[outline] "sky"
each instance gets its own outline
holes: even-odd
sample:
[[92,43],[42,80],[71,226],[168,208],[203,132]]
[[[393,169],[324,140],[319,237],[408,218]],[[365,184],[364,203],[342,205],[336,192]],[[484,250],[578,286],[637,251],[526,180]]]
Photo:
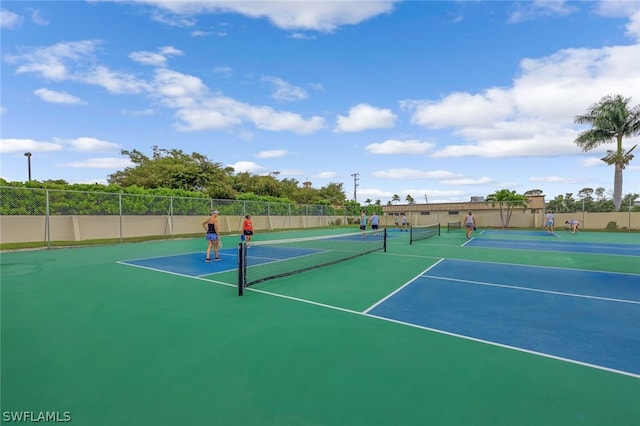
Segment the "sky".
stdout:
[[[287,1],[80,1],[3,1],[0,5],[1,54],[0,143],[0,177],[10,181],[28,181],[28,151],[33,180],[63,179],[69,183],[106,183],[109,175],[132,165],[122,151],[136,149],[151,157],[153,146],[206,155],[209,160],[242,172],[311,182],[314,188],[342,182],[347,199],[386,203],[395,195],[419,202],[465,202],[506,188],[520,193],[539,188],[548,200],[586,188],[603,188],[611,198],[615,169],[600,160],[613,143],[585,153],[572,141],[588,127],[575,125],[573,120],[605,96],[618,94],[632,99],[631,106],[640,104],[640,3],[632,1]],[[640,156],[624,170],[623,194],[640,193]],[[624,140],[626,149],[640,142],[640,138]]]

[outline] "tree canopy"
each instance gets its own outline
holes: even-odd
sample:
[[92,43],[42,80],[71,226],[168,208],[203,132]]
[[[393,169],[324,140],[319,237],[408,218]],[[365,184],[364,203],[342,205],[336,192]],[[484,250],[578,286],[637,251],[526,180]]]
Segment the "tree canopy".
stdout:
[[253,194],[258,197],[272,197],[304,204],[343,205],[346,198],[342,183],[331,183],[318,189],[314,188],[310,185],[302,185],[295,179],[276,179],[280,172],[274,172],[264,175],[258,175],[245,172],[236,173],[232,167],[224,167],[221,163],[212,161],[204,155],[197,153],[188,154],[178,149],[164,149],[153,145],[151,158],[135,149],[131,151],[125,150],[121,151],[122,155],[128,156],[134,165],[109,175],[108,184],[123,187],[137,187],[146,189],[163,188],[199,192],[211,198],[222,199],[236,199],[241,194]]
[[616,143],[616,150],[607,150],[607,155],[600,160],[615,167],[613,201],[616,209],[620,210],[622,199],[623,170],[635,156],[631,152],[638,146],[636,145],[627,150],[623,149],[622,142],[625,137],[632,137],[640,134],[640,104],[630,108],[631,98],[625,98],[621,95],[608,95],[590,107],[585,114],[576,116],[575,123],[591,125],[591,128],[580,133],[574,142],[585,152],[597,148],[603,144]]

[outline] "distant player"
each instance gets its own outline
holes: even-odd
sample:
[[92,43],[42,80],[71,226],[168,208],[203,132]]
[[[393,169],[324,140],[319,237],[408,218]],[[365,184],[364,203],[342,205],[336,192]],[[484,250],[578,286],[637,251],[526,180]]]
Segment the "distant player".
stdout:
[[554,230],[554,223],[555,221],[553,212],[550,210],[546,213],[545,220],[545,228],[549,234],[553,234]]
[[574,233],[578,232],[579,226],[580,226],[580,222],[577,220],[573,220],[573,219],[565,222],[565,224],[567,224],[568,225],[571,232]]
[[366,211],[363,209],[362,209],[360,217],[360,230],[363,238],[366,237],[366,232],[367,218]]
[[469,211],[465,219],[466,237],[467,239],[471,239],[472,232],[476,229],[476,219],[472,212],[470,211]]
[[252,225],[251,215],[247,214],[243,222],[243,235],[244,235],[247,246],[248,248],[250,245],[250,243],[254,234],[253,223]]
[[376,235],[378,233],[379,223],[379,219],[378,215],[374,212],[371,217],[370,221],[372,230],[373,230]]

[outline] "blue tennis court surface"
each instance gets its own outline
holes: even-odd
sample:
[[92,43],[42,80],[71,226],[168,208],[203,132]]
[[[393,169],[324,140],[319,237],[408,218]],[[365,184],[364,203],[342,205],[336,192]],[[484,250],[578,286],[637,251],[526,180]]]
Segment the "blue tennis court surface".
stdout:
[[397,321],[548,355],[634,375],[640,375],[640,275],[575,270],[444,259],[400,289],[368,310],[368,314]]
[[467,242],[465,246],[504,249],[531,250],[562,252],[585,253],[604,254],[630,256],[640,256],[640,244],[599,243],[592,243],[552,240],[540,240],[536,241],[528,240],[515,240],[484,238],[474,238]]
[[205,262],[205,253],[201,252],[167,256],[123,261],[119,262],[125,264],[166,272],[195,277],[228,271],[233,269],[237,269],[237,251],[234,247],[233,249],[222,249],[219,253],[222,260],[213,262]]

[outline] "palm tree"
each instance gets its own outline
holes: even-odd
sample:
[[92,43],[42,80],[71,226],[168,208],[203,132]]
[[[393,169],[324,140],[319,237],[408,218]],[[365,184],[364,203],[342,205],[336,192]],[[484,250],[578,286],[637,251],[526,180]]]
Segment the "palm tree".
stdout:
[[623,170],[635,156],[631,152],[636,148],[637,144],[625,152],[622,146],[623,137],[632,137],[640,134],[640,105],[629,107],[632,98],[624,98],[620,95],[609,95],[604,97],[597,103],[591,106],[585,115],[579,115],[575,117],[575,124],[590,124],[592,128],[580,133],[574,142],[585,152],[596,148],[605,143],[617,143],[616,150],[607,150],[607,155],[601,159],[607,164],[615,166],[613,199],[616,210],[620,209],[622,198]]
[[391,201],[395,202],[397,204],[400,200],[400,196],[398,194],[394,194],[392,197]]
[[501,221],[504,228],[508,227],[514,208],[522,207],[523,209],[527,209],[527,203],[529,199],[527,196],[518,194],[514,191],[506,189],[501,189],[492,194],[491,194],[486,197],[486,201],[492,203],[492,206],[499,204]]
[[407,203],[411,205],[415,204],[415,200],[412,196],[408,194],[405,199]]

